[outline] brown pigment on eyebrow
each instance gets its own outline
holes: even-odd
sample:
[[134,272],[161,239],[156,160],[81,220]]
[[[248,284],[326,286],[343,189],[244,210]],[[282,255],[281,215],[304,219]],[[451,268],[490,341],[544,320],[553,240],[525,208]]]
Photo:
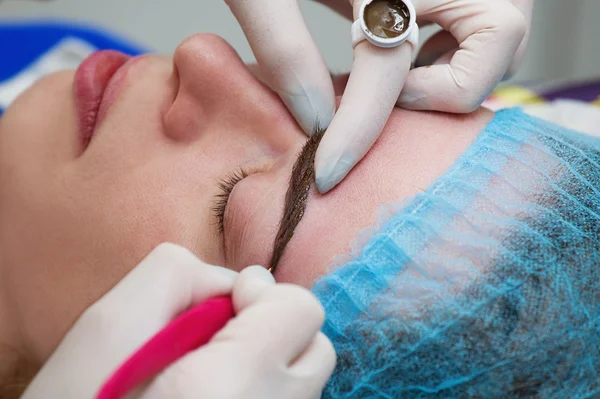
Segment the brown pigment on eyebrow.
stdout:
[[318,146],[326,130],[318,128],[314,134],[308,140],[293,167],[288,188],[285,199],[284,212],[280,224],[279,229],[274,241],[274,248],[272,257],[269,266],[269,270],[274,273],[283,254],[287,245],[291,239],[297,226],[304,215],[307,201],[311,186],[315,182],[314,160]]

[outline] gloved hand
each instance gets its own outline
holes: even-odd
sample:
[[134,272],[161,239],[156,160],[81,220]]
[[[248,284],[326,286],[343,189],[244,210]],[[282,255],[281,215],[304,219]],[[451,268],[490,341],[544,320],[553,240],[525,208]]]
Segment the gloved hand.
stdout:
[[233,290],[233,299],[237,317],[215,336],[209,344],[178,362],[157,379],[147,390],[144,399],[177,398],[263,399],[267,398],[318,399],[335,366],[335,353],[331,343],[320,330],[324,319],[324,310],[318,301],[309,291],[297,286],[282,284],[275,285],[272,275],[262,267],[250,267],[241,272]]
[[[271,88],[277,92],[307,134],[313,134],[317,125],[328,128],[316,154],[315,163],[317,187],[322,194],[334,188],[365,155],[381,133],[395,104],[408,109],[465,113],[475,110],[485,99],[510,68],[517,66],[527,42],[526,32],[530,23],[533,0],[413,0],[419,24],[436,23],[448,32],[437,35],[434,41],[447,43],[448,34],[455,39],[449,43],[454,46],[460,42],[458,49],[444,52],[434,65],[409,71],[412,47],[408,42],[391,49],[379,48],[365,41],[356,46],[351,74],[339,108],[334,118],[335,101],[332,83],[324,62],[306,27],[296,0],[225,0],[238,20],[248,39],[260,67],[261,76]],[[362,0],[317,0],[344,15],[357,20]]]
[[[229,398],[233,391],[254,394],[253,389],[260,393],[272,386],[276,397],[288,397],[288,392],[294,395],[300,382],[307,384],[302,392],[320,391],[329,377],[334,357],[331,344],[318,332],[324,313],[314,298],[300,288],[272,286],[259,296],[256,291],[270,284],[262,281],[256,267],[242,274],[236,284],[237,273],[220,267],[210,266],[197,259],[191,252],[173,244],[161,244],[112,290],[84,313],[24,393],[23,399],[54,398],[72,399],[94,398],[103,383],[134,351],[158,332],[176,316],[193,305],[217,296],[232,294],[240,315],[235,319],[209,344],[172,365],[149,386],[129,397],[136,398]],[[283,362],[292,353],[300,353],[312,343],[305,353],[288,369],[298,375],[290,374],[286,381],[271,379],[272,365]],[[282,314],[305,318],[306,324],[280,322],[276,325]],[[255,332],[261,332],[260,336],[247,336]],[[306,395],[289,397],[312,398]],[[236,378],[228,376],[233,370]],[[260,342],[272,344],[259,346]],[[277,327],[269,328],[269,322]],[[257,368],[261,363],[265,368]]]

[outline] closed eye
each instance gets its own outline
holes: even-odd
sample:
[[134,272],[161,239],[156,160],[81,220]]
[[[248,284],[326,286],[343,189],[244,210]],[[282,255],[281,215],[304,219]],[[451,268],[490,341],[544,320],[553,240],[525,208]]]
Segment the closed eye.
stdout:
[[235,186],[241,181],[250,175],[250,172],[242,168],[230,174],[226,177],[220,180],[217,184],[220,191],[214,198],[212,211],[216,218],[220,233],[224,232],[225,213],[230,196]]

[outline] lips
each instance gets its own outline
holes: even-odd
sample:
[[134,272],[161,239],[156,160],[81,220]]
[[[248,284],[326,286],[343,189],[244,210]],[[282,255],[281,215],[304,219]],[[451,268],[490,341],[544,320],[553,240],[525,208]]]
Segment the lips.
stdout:
[[93,136],[98,120],[98,116],[102,104],[104,110],[107,108],[107,104],[103,104],[106,100],[107,91],[113,92],[116,90],[107,90],[113,79],[117,73],[132,57],[115,51],[101,51],[91,55],[80,65],[76,73],[74,83],[74,91],[79,127],[79,136],[84,150],[87,147]]

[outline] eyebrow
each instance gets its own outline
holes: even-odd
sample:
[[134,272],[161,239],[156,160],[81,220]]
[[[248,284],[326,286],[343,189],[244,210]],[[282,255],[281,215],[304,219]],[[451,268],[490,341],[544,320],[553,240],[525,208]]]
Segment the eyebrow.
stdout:
[[314,133],[308,140],[303,147],[293,167],[289,182],[284,204],[284,211],[279,224],[279,229],[274,241],[272,257],[268,269],[274,274],[287,246],[304,214],[310,189],[315,180],[314,161],[317,149],[326,129],[317,128]]

